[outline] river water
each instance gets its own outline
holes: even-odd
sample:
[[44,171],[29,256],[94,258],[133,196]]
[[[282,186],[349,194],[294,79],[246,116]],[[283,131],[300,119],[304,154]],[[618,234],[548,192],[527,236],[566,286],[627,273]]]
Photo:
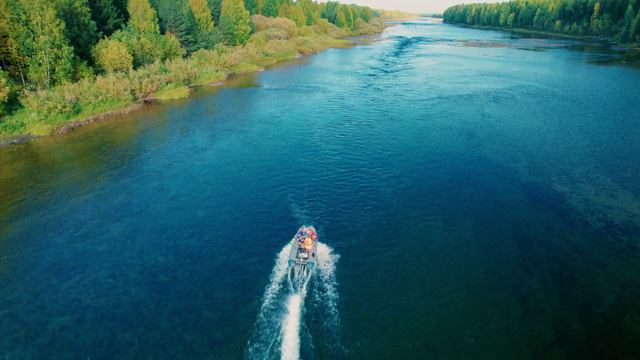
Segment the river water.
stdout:
[[[422,20],[389,27],[377,42],[348,49],[334,49],[262,73],[236,78],[227,88],[203,89],[187,100],[146,106],[141,112],[84,127],[68,135],[41,139],[0,151],[0,359],[225,358],[277,358],[292,343],[294,357],[376,359],[640,358],[640,72],[616,52],[567,40],[522,38],[502,32],[468,29]],[[277,289],[279,252],[303,222],[316,225],[331,265],[310,281],[307,299],[270,297],[269,288]]]

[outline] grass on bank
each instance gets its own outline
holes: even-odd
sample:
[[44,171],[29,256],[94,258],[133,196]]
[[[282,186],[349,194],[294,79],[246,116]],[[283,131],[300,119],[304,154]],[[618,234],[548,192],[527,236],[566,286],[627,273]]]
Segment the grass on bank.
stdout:
[[160,101],[166,101],[180,99],[188,97],[190,93],[190,88],[184,85],[178,86],[171,84],[156,92],[152,96],[153,99]]
[[219,84],[226,79],[227,75],[224,71],[214,69],[214,70],[203,71],[199,73],[199,74],[191,85],[194,86],[202,86],[215,85]]
[[252,72],[281,61],[296,58],[303,54],[310,54],[332,47],[346,47],[352,45],[351,41],[340,39],[349,36],[371,34],[382,31],[384,24],[380,18],[368,23],[360,23],[354,31],[348,32],[326,21],[316,25],[299,27],[291,20],[283,18],[272,18],[256,15],[251,18],[256,31],[244,46],[229,47],[220,45],[210,50],[200,49],[187,58],[180,58],[152,64],[127,72],[105,74],[44,90],[23,92],[19,99],[21,108],[0,121],[0,140],[19,135],[46,135],[67,124],[82,120],[95,115],[119,111],[145,99],[169,100],[189,96],[189,87],[216,84],[226,79],[229,74]]

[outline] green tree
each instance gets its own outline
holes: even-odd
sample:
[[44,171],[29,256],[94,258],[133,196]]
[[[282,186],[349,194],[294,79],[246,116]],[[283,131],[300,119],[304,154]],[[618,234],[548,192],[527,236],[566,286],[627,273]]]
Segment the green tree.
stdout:
[[212,48],[216,40],[213,17],[207,1],[205,0],[189,0],[189,5],[195,19],[197,30],[196,38],[197,42],[197,48]]
[[221,10],[221,6],[222,0],[208,0],[208,3],[210,8],[214,23],[218,25],[219,21]]
[[260,10],[258,0],[244,0],[244,5],[251,15],[258,14]]
[[450,23],[463,23],[471,25],[488,25],[501,27],[539,30],[577,35],[584,35],[588,34],[608,37],[617,41],[628,42],[633,42],[638,31],[636,19],[639,10],[637,0],[511,0],[513,1],[490,4],[480,3],[453,6],[447,9],[444,14],[444,21]]
[[640,9],[639,9],[632,26],[632,28],[630,32],[629,40],[633,42],[637,42],[638,40],[637,38],[640,34]]
[[24,12],[25,32],[22,37],[23,52],[27,58],[27,72],[30,83],[37,88],[47,88],[71,79],[73,68],[73,49],[69,45],[64,35],[64,23],[57,17],[55,9],[44,0],[20,0],[19,4]]
[[359,8],[359,18],[366,22],[370,22],[371,18],[372,20],[373,14],[372,9],[368,7],[363,7]]
[[534,17],[533,23],[533,27],[538,30],[544,30],[544,16],[543,11],[542,9],[538,9]]
[[181,44],[188,52],[192,52],[198,49],[198,32],[196,20],[187,1],[188,0],[153,0],[153,3],[158,12],[158,16],[160,21],[160,28],[163,33],[171,33],[175,35]]
[[345,25],[344,27],[351,29],[353,29],[355,25],[355,21],[353,13],[351,6],[347,5],[341,5],[340,10],[340,11],[344,16],[345,21]]
[[119,41],[125,45],[130,53],[133,57],[134,66],[139,66],[184,55],[185,51],[180,45],[179,41],[175,35],[169,32],[164,35],[161,35],[155,10],[151,6],[148,0],[130,0],[128,5],[130,20],[126,27],[122,30],[119,30],[112,34],[111,38]]
[[512,28],[510,27],[514,27],[515,13],[510,13],[507,19],[507,21],[506,26]]
[[278,16],[279,8],[278,0],[264,0],[264,3],[262,9],[262,15],[270,17],[274,17]]
[[4,115],[6,106],[6,102],[8,101],[11,90],[10,84],[9,77],[7,73],[0,69],[0,116]]
[[8,58],[7,43],[10,36],[11,27],[10,22],[11,15],[10,15],[6,1],[0,1],[0,69],[8,67]]
[[563,25],[561,20],[557,20],[554,24],[554,26],[553,30],[556,32],[562,32],[563,26]]
[[244,7],[243,0],[223,0],[220,18],[220,29],[227,43],[231,45],[240,45],[246,43],[251,33],[250,20],[249,12]]
[[96,63],[99,67],[108,72],[127,71],[131,70],[133,66],[133,58],[125,44],[117,40],[108,38],[101,39],[92,51]]
[[150,34],[141,36],[125,29],[117,31],[109,38],[117,40],[124,44],[133,58],[134,67],[138,67],[144,65],[177,57],[183,56],[186,52],[181,46],[179,40],[171,32],[164,35],[156,34]]
[[97,41],[98,37],[97,27],[91,16],[91,10],[88,4],[87,0],[55,0],[54,5],[59,17],[65,23],[65,35],[77,56],[82,59],[87,60],[91,59],[91,50]]
[[335,22],[335,25],[341,28],[346,28],[347,26],[347,21],[343,11],[339,11],[337,14]]
[[210,8],[206,0],[189,0],[189,5],[190,7],[200,32],[212,32],[214,28],[214,23]]
[[633,5],[634,1],[630,1],[625,12],[621,25],[622,29],[620,32],[619,36],[622,41],[632,40],[633,27],[634,23],[634,9]]
[[[321,12],[321,17],[326,19],[330,22],[338,26],[337,24],[338,20],[337,21],[339,3],[334,1],[330,1],[323,5],[324,6]],[[346,19],[342,19],[342,23],[346,23]]]
[[163,38],[161,43],[162,47],[161,59],[162,61],[181,57],[185,55],[185,49],[181,47],[179,40],[172,33],[168,33],[161,37]]
[[148,0],[129,0],[127,8],[129,15],[129,20],[128,27],[133,31],[139,34],[159,34],[160,31],[156,11],[151,6]]
[[113,0],[93,0],[89,2],[91,9],[91,14],[92,18],[96,24],[98,32],[107,37],[117,30],[122,28],[125,23],[125,16],[118,7],[114,4]]
[[593,12],[593,13],[590,20],[590,24],[591,32],[595,34],[599,33],[599,20],[598,16],[600,12],[600,8],[601,8],[600,2],[598,2],[594,5]]
[[[320,12],[319,7],[316,3],[311,0],[298,0],[296,4],[301,7],[304,13],[306,20],[306,25],[311,25],[315,24],[320,17]],[[365,20],[368,21],[370,20]]]
[[290,4],[286,2],[281,5],[279,12],[277,16],[287,18],[295,22],[297,26],[302,26],[306,25],[306,17],[302,8],[294,4]]
[[23,20],[23,12],[15,1],[0,1],[0,67],[8,71],[10,77],[16,79],[26,86],[26,80],[27,58],[24,52],[23,37],[26,33],[25,24]]

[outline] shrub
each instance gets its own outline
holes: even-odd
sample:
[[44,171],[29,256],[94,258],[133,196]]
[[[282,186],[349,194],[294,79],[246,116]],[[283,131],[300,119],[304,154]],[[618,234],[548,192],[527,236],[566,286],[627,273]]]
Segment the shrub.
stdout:
[[359,35],[364,35],[373,34],[382,31],[384,28],[384,23],[378,19],[374,19],[367,23],[361,19],[357,19],[355,24],[355,28],[354,32]]
[[216,50],[200,49],[191,54],[190,58],[189,58],[191,62],[192,62],[197,66],[204,66],[212,64],[212,58],[215,51]]
[[309,26],[303,26],[298,28],[298,36],[306,36],[308,37],[312,36],[317,35],[316,32],[314,32],[313,28]]
[[73,90],[73,84],[59,86],[46,90],[28,91],[24,92],[20,98],[20,102],[24,107],[32,116],[36,120],[45,123],[55,123],[62,119],[68,119],[79,113],[80,107],[77,97]]
[[110,38],[106,38],[99,41],[93,49],[92,53],[96,63],[100,68],[108,72],[125,71],[131,70],[133,65],[133,58],[125,44],[118,40]]
[[182,48],[178,39],[171,32],[164,35],[154,34],[141,34],[135,33],[129,30],[118,30],[110,37],[125,45],[129,52],[133,57],[133,64],[137,67],[153,63],[157,61],[163,61],[167,59],[171,59],[183,56],[187,50]]
[[271,40],[286,40],[290,37],[284,30],[276,28],[270,28],[253,34],[249,41],[249,43],[255,44],[259,46],[263,45]]
[[312,38],[308,37],[297,37],[295,40],[295,44],[296,48],[300,53],[304,54],[308,54],[317,52],[321,50],[322,48],[321,44],[316,41]]
[[226,79],[226,75],[223,71],[213,68],[209,68],[200,72],[192,84],[197,85],[207,85],[220,82]]
[[251,23],[253,28],[255,32],[257,32],[265,30],[269,28],[270,27],[266,25],[270,18],[267,17],[262,15],[254,15],[252,16],[251,17]]
[[230,71],[237,65],[243,62],[248,62],[260,57],[260,54],[252,44],[248,44],[244,47],[235,46],[237,47],[231,47],[221,46],[217,47],[213,57],[212,56],[213,65],[225,70]]
[[17,116],[17,114],[11,117],[0,120],[0,139],[4,135],[11,134],[24,133],[24,129],[26,128],[26,121],[25,112],[23,108],[19,113],[19,114],[24,116]]
[[92,67],[91,67],[84,61],[77,58],[74,65],[73,76],[74,81],[79,81],[83,79],[92,78],[96,75],[95,74]]
[[135,99],[146,99],[153,93],[157,91],[166,85],[170,79],[162,65],[156,63],[128,73],[131,86],[131,90]]
[[255,15],[251,17],[255,27],[255,31],[258,32],[273,28],[280,29],[287,33],[288,37],[293,37],[297,35],[298,31],[295,23],[291,20],[284,18],[270,18],[260,15]]
[[290,5],[286,2],[280,7],[278,16],[281,17],[287,18],[295,22],[297,26],[302,26],[306,24],[307,20],[303,10],[300,6],[293,5],[293,4]]
[[197,69],[192,65],[190,61],[183,59],[176,59],[165,62],[165,64],[168,74],[171,78],[171,82],[178,84],[185,85],[189,85],[194,81],[198,74]]
[[313,26],[315,31],[319,33],[326,34],[328,34],[330,25],[332,25],[327,19],[321,18],[322,19],[318,19],[317,24]]
[[123,74],[110,74],[106,76],[98,76],[93,83],[87,81],[87,86],[91,87],[91,91],[87,92],[92,94],[92,98],[81,98],[81,103],[83,106],[88,105],[93,102],[103,103],[114,102],[130,102],[132,99],[131,91],[132,91],[129,79]]
[[161,61],[173,59],[182,57],[185,55],[186,51],[181,45],[177,37],[173,33],[169,32],[162,36],[163,39],[161,43],[162,45],[162,53],[160,57]]
[[336,26],[325,19],[319,19],[316,25],[314,25],[314,30],[318,33],[322,33],[334,38],[341,38],[347,36],[347,32],[343,29]]
[[261,53],[266,56],[275,60],[280,60],[289,59],[298,56],[298,52],[297,51],[294,43],[290,41],[286,40],[271,40],[264,45],[261,49]]

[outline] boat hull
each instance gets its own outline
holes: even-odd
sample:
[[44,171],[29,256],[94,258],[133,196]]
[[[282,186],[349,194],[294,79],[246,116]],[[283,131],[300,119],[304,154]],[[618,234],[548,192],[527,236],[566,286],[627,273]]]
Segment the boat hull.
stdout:
[[[317,265],[317,234],[314,226],[302,226],[295,235],[292,240],[292,247],[288,262],[288,273],[289,283],[293,292],[300,292],[304,290],[312,275]],[[310,238],[310,242],[305,243],[303,239]]]

